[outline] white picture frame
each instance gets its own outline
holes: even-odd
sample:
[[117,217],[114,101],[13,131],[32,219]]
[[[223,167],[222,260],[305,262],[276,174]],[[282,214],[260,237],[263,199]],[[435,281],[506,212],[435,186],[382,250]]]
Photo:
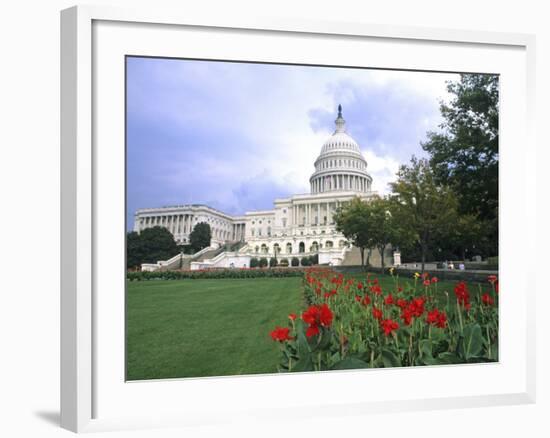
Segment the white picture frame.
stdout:
[[[514,251],[534,249],[536,232],[534,210],[536,205],[534,119],[534,37],[530,35],[331,22],[291,21],[243,16],[237,20],[154,9],[140,11],[80,5],[61,12],[61,427],[77,432],[212,423],[256,417],[267,418],[287,412],[295,418],[375,412],[530,403],[535,401],[534,265],[518,263],[514,268],[522,271],[522,283],[511,275],[509,256]],[[501,314],[501,342],[506,343],[500,364],[493,368],[477,366],[426,367],[412,370],[402,369],[357,371],[276,376],[232,377],[156,382],[125,383],[122,379],[120,332],[124,317],[120,311],[120,279],[112,285],[114,301],[102,294],[121,271],[104,269],[106,246],[110,235],[115,248],[123,238],[123,225],[106,224],[104,207],[117,206],[116,188],[112,200],[105,187],[116,187],[125,170],[120,160],[121,149],[120,124],[125,115],[120,113],[120,55],[163,50],[162,56],[180,51],[177,42],[171,45],[166,35],[183,29],[199,43],[192,49],[195,55],[203,50],[205,59],[225,50],[214,39],[225,31],[242,41],[252,41],[247,55],[236,53],[225,56],[270,59],[285,56],[287,61],[300,61],[300,54],[285,47],[285,55],[277,54],[277,39],[294,39],[309,49],[306,63],[323,62],[327,54],[314,50],[327,41],[340,48],[379,43],[402,52],[401,60],[374,48],[372,60],[381,67],[448,71],[454,65],[457,72],[473,65],[474,70],[501,74],[502,107],[501,216],[501,290],[514,289],[515,296],[503,295]],[[389,372],[394,380],[413,372],[417,378],[445,379],[453,373],[458,381],[480,374],[488,382],[476,392],[464,384],[447,393],[439,387],[425,391],[412,385],[405,391],[395,390],[386,398],[377,396],[373,378],[382,381]],[[281,405],[287,385],[305,388],[324,383],[323,392],[332,396],[331,402],[315,398],[274,411],[265,394]],[[206,405],[199,395],[225,393],[241,393],[231,398],[231,409],[224,409],[222,403]],[[368,381],[373,394],[353,393],[339,395],[339,389],[359,385],[362,380]],[[402,45],[408,52],[433,50],[439,55],[408,59]],[[117,155],[106,161],[105,153],[97,153],[98,146],[108,143]],[[194,397],[193,403],[176,402],[185,384],[185,397]],[[512,231],[521,223],[524,228],[523,241]],[[105,95],[112,97],[108,122]],[[332,63],[347,65],[346,53]],[[514,208],[514,199],[531,208]],[[147,29],[148,44],[138,36]],[[514,322],[506,318],[519,308]],[[511,146],[520,140],[520,152]],[[147,406],[140,399],[156,400]],[[104,360],[112,355],[114,366]],[[446,56],[456,49],[457,56]],[[111,340],[104,333],[114,333]],[[110,59],[119,60],[109,66]]]

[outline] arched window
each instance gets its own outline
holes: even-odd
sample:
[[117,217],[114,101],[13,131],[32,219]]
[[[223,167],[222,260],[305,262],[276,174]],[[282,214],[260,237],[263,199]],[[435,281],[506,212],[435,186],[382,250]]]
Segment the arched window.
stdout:
[[311,246],[311,252],[317,252],[319,248],[318,242],[314,241]]
[[333,242],[329,240],[327,242],[326,240],[325,247],[326,248],[332,248],[333,246]]
[[299,245],[299,253],[304,253],[305,251],[305,244],[304,242],[300,242]]
[[267,254],[268,250],[267,246],[266,244],[262,244],[261,247],[261,253],[263,254]]
[[286,252],[287,254],[291,254],[292,252],[292,245],[291,243],[287,243],[286,246]]
[[346,246],[346,242],[344,240],[340,240],[339,243],[339,248],[342,248]]
[[275,243],[273,247],[274,254],[277,255],[280,253],[280,248],[278,243]]

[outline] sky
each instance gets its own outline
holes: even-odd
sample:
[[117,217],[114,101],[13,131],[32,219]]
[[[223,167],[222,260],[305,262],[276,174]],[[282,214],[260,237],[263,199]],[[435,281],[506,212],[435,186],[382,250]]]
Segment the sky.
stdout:
[[230,214],[243,214],[247,211],[272,209],[274,199],[309,192],[309,179],[323,144],[333,132],[338,104],[342,105],[347,131],[358,143],[367,161],[367,169],[373,178],[373,189],[383,194],[388,192],[388,183],[393,180],[400,164],[406,164],[412,155],[426,156],[421,147],[427,132],[437,130],[442,121],[439,110],[440,100],[450,100],[445,81],[459,79],[455,74],[244,63],[129,57],[127,64],[127,227],[132,230],[135,209],[195,203],[208,205]]

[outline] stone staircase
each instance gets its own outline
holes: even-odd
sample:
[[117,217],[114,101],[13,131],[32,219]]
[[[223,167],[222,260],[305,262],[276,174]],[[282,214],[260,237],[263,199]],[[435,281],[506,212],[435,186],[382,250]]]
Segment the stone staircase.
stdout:
[[[191,262],[203,262],[201,261],[212,259],[224,252],[235,252],[242,248],[246,242],[239,241],[227,243],[223,245],[216,249],[212,249],[201,253],[197,256],[192,256],[192,257],[183,259],[181,265],[181,270],[189,270],[191,267]],[[179,269],[180,264],[174,264],[166,269],[168,270]]]

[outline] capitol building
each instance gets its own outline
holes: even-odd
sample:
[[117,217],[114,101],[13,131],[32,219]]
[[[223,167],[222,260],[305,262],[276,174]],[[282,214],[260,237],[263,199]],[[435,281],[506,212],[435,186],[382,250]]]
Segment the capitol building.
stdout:
[[[188,243],[190,234],[196,224],[203,222],[210,224],[212,235],[211,246],[192,256],[187,256],[189,269],[199,269],[229,267],[249,267],[251,258],[276,257],[280,261],[286,258],[290,264],[292,258],[318,254],[320,264],[341,265],[352,249],[343,235],[335,230],[334,214],[338,207],[356,197],[367,199],[377,194],[372,190],[372,178],[367,171],[368,165],[357,143],[346,131],[346,124],[339,104],[334,132],[323,145],[314,165],[314,170],[310,178],[310,193],[294,195],[287,198],[275,199],[273,209],[261,211],[250,211],[241,216],[233,216],[205,205],[196,204],[136,210],[133,230],[139,232],[145,228],[161,226],[169,230],[180,245]],[[179,254],[170,260],[141,266],[145,270],[154,270],[174,265],[182,258]]]

